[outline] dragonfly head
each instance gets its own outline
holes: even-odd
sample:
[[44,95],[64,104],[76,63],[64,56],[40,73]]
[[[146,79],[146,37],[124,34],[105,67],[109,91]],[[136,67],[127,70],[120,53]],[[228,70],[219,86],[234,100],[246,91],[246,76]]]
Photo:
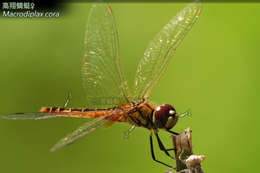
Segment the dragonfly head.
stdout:
[[154,112],[153,117],[153,121],[154,125],[158,128],[163,128],[167,130],[171,129],[177,122],[178,121],[178,117],[176,113],[176,110],[169,104],[164,104],[162,105],[157,107],[155,111]]

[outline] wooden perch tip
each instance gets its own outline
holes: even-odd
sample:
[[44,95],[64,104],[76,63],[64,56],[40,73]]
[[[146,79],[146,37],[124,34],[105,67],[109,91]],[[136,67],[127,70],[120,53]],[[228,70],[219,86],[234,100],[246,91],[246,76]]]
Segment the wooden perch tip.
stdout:
[[190,128],[187,128],[184,132],[179,135],[172,136],[173,147],[175,148],[175,153],[176,169],[177,173],[203,173],[203,171],[200,164],[205,158],[205,156],[203,155],[197,155],[193,154],[192,149],[191,135],[191,131]]

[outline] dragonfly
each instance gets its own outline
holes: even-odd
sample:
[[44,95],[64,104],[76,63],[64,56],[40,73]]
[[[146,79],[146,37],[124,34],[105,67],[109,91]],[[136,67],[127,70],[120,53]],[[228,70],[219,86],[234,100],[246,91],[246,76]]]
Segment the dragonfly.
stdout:
[[160,148],[168,157],[174,158],[169,154],[170,149],[166,149],[161,140],[158,134],[159,130],[165,130],[174,135],[179,134],[171,130],[176,124],[179,118],[189,113],[178,114],[173,106],[169,104],[157,105],[152,104],[148,99],[149,96],[161,77],[164,73],[169,62],[178,47],[183,40],[185,36],[197,20],[201,10],[201,2],[194,1],[181,10],[177,15],[173,17],[149,43],[138,65],[132,92],[125,79],[120,62],[118,34],[112,9],[107,3],[94,3],[91,8],[89,14],[86,27],[84,41],[84,54],[81,69],[81,75],[83,86],[86,96],[86,107],[82,108],[68,108],[66,103],[64,107],[42,107],[39,112],[17,113],[1,116],[1,118],[17,120],[39,120],[58,117],[91,118],[92,120],[86,122],[74,131],[57,142],[51,149],[52,152],[72,143],[103,126],[108,126],[118,122],[129,123],[131,126],[129,133],[136,127],[142,127],[149,130],[150,147],[152,159],[157,162],[169,167],[171,166],[157,159],[154,152],[153,139],[153,135],[155,135]]

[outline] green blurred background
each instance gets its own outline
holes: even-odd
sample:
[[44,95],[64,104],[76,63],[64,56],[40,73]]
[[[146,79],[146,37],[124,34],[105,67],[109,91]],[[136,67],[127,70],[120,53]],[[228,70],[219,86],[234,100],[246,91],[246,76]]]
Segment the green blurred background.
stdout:
[[[193,116],[181,119],[174,130],[180,132],[190,126],[193,131],[193,148],[195,153],[207,155],[202,165],[204,171],[213,173],[224,172],[252,172],[258,169],[259,154],[258,147],[260,143],[258,131],[260,130],[259,117],[259,57],[260,4],[252,3],[203,3],[203,10],[199,19],[178,49],[165,74],[153,92],[150,98],[155,104],[169,103],[174,105],[178,112],[184,112],[187,108],[192,108]],[[89,3],[69,3],[58,19],[20,19],[0,18],[0,76],[1,114],[38,111],[41,106],[63,105],[68,91],[72,92],[71,106],[84,106],[84,99],[80,76],[80,66],[83,53],[83,39],[86,20],[90,7]],[[139,128],[135,130],[129,139],[123,139],[123,134],[128,128],[128,124],[117,124],[109,128],[97,131],[76,143],[54,153],[49,152],[50,147],[62,137],[83,123],[86,120],[74,119],[53,119],[38,121],[22,121],[0,120],[0,172],[41,173],[57,172],[66,173],[97,172],[114,173],[147,172],[152,173],[164,172],[167,168],[152,161],[149,148],[149,134],[147,130]],[[185,4],[179,3],[113,3],[112,6],[119,30],[120,50],[124,68],[130,83],[132,83],[137,65],[148,43],[153,37]],[[156,148],[158,157],[169,164],[174,163]],[[161,135],[167,146],[171,146],[169,134],[161,131]]]

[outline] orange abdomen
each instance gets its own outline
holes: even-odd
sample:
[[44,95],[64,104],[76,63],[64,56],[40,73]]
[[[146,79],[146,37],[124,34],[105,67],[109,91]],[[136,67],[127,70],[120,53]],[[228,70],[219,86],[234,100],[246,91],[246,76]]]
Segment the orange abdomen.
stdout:
[[105,119],[112,121],[124,121],[121,115],[125,114],[124,113],[124,111],[120,108],[115,107],[115,108],[100,109],[96,109],[78,108],[69,108],[51,107],[42,107],[40,111],[41,112],[47,113],[60,114],[66,117],[70,117],[87,118],[97,118],[107,116],[107,118]]

